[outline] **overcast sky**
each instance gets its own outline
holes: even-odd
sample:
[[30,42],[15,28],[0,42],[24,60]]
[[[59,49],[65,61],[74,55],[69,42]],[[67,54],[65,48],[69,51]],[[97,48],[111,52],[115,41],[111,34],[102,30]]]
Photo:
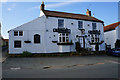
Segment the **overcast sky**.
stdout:
[[[49,10],[65,12],[81,14],[86,14],[86,10],[89,9],[91,10],[92,14],[94,14],[95,17],[99,19],[104,21],[105,25],[108,25],[114,23],[118,21],[118,2],[45,2],[46,7],[44,8],[48,10]],[[7,2],[2,4],[2,35],[4,38],[8,38],[8,33],[7,33],[9,30],[21,25],[30,21],[38,17],[39,17],[40,13],[40,6],[41,2]],[[0,19],[1,21],[1,17]]]

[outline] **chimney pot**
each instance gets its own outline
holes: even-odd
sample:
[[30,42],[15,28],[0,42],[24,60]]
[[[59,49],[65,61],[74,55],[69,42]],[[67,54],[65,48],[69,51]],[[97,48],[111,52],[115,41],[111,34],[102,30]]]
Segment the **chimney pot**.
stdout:
[[86,14],[87,16],[91,16],[91,10],[90,12],[88,8]]
[[45,7],[44,2],[43,0],[40,8],[42,10],[44,10]]

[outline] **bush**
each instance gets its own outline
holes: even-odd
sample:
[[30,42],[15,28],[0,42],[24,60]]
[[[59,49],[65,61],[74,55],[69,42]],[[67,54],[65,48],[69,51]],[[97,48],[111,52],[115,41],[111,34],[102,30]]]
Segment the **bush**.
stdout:
[[65,55],[63,54],[59,54],[60,57],[63,57]]
[[22,56],[23,57],[31,57],[32,55],[33,54],[27,51],[23,51]]
[[80,52],[81,47],[79,42],[74,43],[76,44],[76,47],[75,48],[77,52]]
[[115,44],[115,46],[116,48],[120,48],[120,40],[117,40]]

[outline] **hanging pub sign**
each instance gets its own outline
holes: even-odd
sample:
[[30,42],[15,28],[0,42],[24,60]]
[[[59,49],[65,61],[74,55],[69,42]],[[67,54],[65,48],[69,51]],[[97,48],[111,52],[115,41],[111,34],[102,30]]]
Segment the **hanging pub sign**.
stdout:
[[88,33],[91,34],[96,34],[100,35],[100,30],[89,30]]
[[54,27],[53,32],[64,33],[70,33],[72,31],[70,29],[64,28],[55,28]]

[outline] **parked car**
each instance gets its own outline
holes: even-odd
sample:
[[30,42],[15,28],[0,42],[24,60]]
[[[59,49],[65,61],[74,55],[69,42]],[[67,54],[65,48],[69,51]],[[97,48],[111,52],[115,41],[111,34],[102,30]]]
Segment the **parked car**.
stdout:
[[118,56],[120,56],[120,48],[112,48],[114,49],[110,49],[107,51],[107,55]]

